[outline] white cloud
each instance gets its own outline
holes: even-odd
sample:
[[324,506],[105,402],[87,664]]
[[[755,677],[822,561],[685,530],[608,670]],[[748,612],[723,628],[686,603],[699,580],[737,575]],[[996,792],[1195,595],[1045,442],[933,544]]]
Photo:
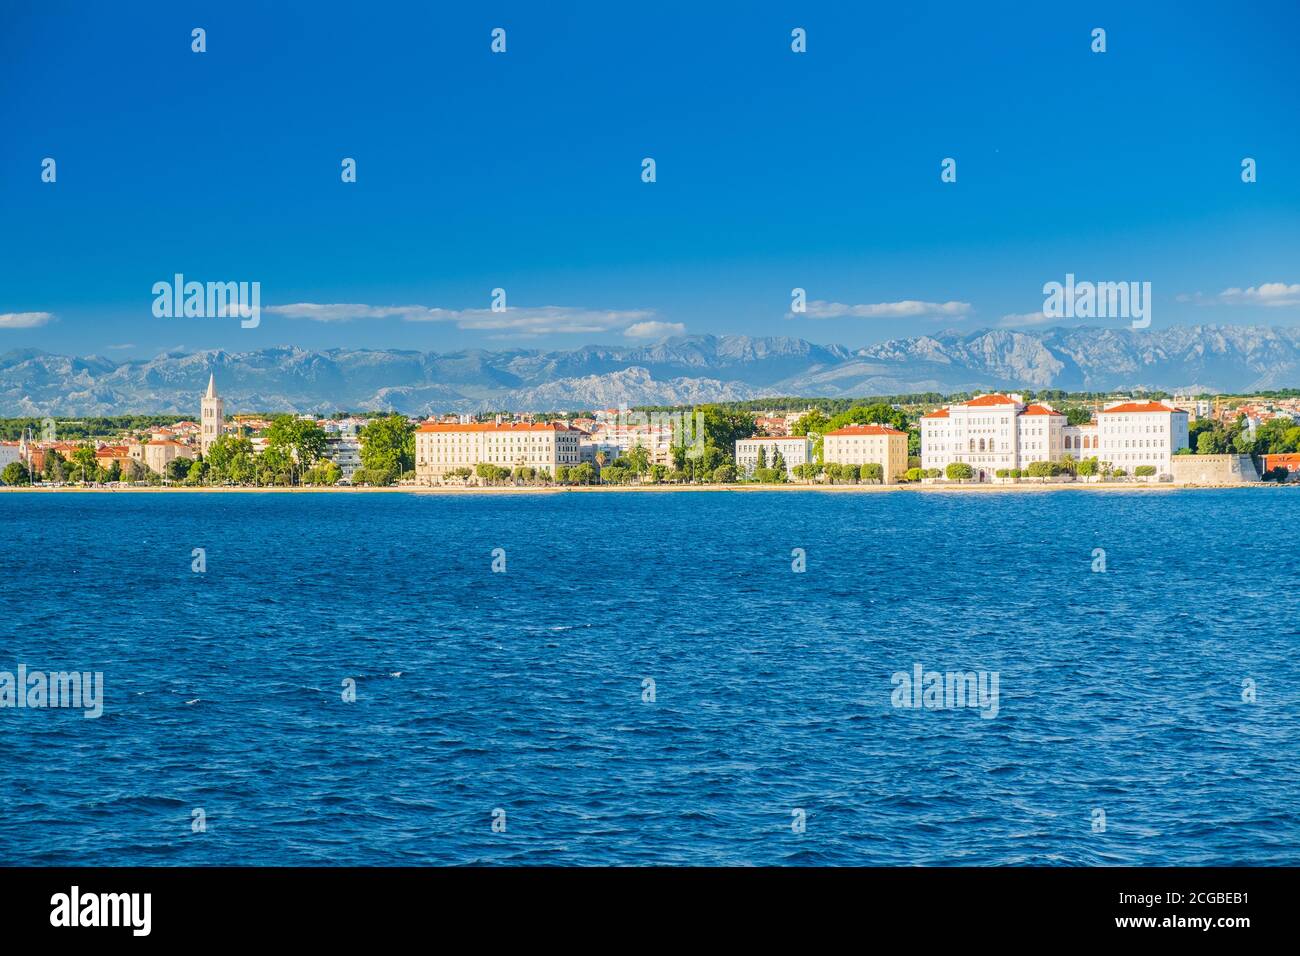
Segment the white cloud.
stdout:
[[[814,300],[807,303],[806,316],[814,319],[848,317],[869,318],[943,317],[964,316],[971,311],[970,303],[955,301],[940,303],[915,300],[903,300],[895,302],[850,305],[842,303]],[[794,313],[787,313],[787,317],[793,317]]]
[[0,329],[22,329],[40,327],[54,320],[54,314],[47,312],[24,312],[20,313],[0,313]]
[[298,303],[290,305],[266,307],[263,311],[289,318],[325,322],[346,322],[358,319],[398,318],[410,322],[447,322],[467,330],[502,332],[525,336],[561,333],[585,334],[602,332],[648,319],[655,314],[650,310],[598,310],[553,306],[522,308],[511,307],[499,312],[489,308],[457,310],[414,305],[402,306],[378,306],[363,304],[330,304]]
[[633,324],[624,330],[624,335],[629,338],[656,339],[685,334],[685,324],[677,323],[658,321],[644,321]]
[[1224,290],[1216,295],[1207,295],[1199,291],[1193,294],[1182,293],[1175,297],[1178,302],[1205,305],[1227,304],[1272,307],[1300,305],[1300,283],[1290,284],[1279,282],[1273,282],[1245,288],[1232,287]]
[[1039,312],[1003,315],[999,322],[1000,327],[1017,327],[1039,325],[1059,320],[1046,315],[1040,310]]
[[358,319],[401,317],[428,310],[422,306],[389,306],[383,307],[364,304],[331,304],[297,303],[288,305],[264,307],[263,311],[270,314],[282,315],[289,318],[302,319],[327,323],[352,321]]
[[109,350],[123,350],[132,349],[136,347],[134,343],[126,343],[122,344],[116,344],[105,346]]
[[1254,305],[1271,307],[1295,305],[1300,304],[1300,283],[1287,285],[1278,281],[1244,289],[1229,288],[1219,294],[1218,299],[1225,303]]

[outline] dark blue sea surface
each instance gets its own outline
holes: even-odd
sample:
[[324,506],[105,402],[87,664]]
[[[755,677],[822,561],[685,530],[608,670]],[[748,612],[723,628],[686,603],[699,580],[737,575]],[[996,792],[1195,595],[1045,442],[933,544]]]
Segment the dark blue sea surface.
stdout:
[[[664,493],[442,496],[407,494],[0,494],[0,669],[103,671],[104,716],[54,709],[0,709],[0,864],[876,864],[1300,864],[1300,550],[1295,542],[1300,495],[1284,488],[1211,491],[1008,494]],[[895,708],[892,674],[924,670],[998,672],[999,710]],[[792,571],[794,548],[806,550],[807,572]],[[505,549],[506,573],[492,572],[495,548]],[[194,548],[205,549],[206,572],[192,571]],[[356,680],[356,702],[342,699],[346,679]],[[191,831],[201,807],[207,831]]]

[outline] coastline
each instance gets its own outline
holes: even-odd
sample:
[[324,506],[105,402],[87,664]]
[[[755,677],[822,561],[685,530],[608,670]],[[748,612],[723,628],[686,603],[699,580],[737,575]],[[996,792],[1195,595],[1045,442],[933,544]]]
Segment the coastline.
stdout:
[[753,493],[818,492],[834,494],[876,493],[1041,493],[1059,491],[1132,492],[1165,492],[1245,488],[1288,487],[1274,482],[1247,482],[1212,484],[1131,483],[1113,482],[1085,483],[1062,482],[1035,484],[918,485],[914,484],[868,485],[745,484],[711,485],[621,485],[458,487],[399,486],[362,488],[329,486],[313,487],[135,487],[105,488],[70,486],[51,488],[35,486],[0,487],[0,493],[55,494],[63,493],[86,494],[212,494],[364,494],[405,493],[425,495],[484,495],[642,493]]

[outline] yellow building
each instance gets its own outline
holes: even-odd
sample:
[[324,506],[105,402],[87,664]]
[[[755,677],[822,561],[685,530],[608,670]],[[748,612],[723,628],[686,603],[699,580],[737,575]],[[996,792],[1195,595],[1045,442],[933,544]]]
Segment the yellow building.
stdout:
[[524,466],[547,470],[553,477],[559,465],[572,466],[580,462],[579,438],[583,432],[560,423],[486,423],[458,424],[427,422],[417,428],[415,435],[416,480],[418,484],[432,484],[434,480],[457,468],[473,468],[481,462],[504,468]]
[[906,473],[908,461],[908,436],[905,432],[886,426],[875,424],[862,425],[851,425],[823,435],[823,461],[828,464],[832,463],[854,465],[873,463],[881,465],[885,483],[894,483]]

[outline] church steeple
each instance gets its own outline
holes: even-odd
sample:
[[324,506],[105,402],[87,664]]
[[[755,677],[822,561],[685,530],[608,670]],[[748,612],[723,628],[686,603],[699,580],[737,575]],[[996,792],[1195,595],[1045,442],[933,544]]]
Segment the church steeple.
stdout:
[[224,431],[224,401],[218,396],[215,384],[215,374],[211,373],[205,396],[201,398],[200,433],[200,446],[202,453],[206,456],[210,447]]

